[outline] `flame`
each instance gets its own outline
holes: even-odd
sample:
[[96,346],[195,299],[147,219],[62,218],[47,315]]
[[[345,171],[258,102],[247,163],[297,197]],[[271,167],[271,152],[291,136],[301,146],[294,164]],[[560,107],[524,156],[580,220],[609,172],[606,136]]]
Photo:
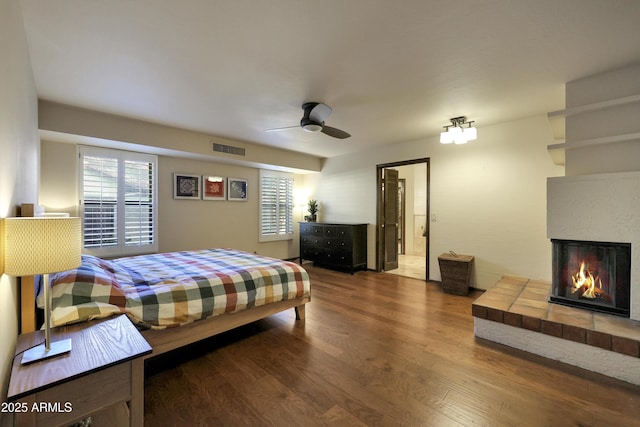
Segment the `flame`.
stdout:
[[583,289],[581,297],[591,299],[596,299],[598,291],[597,293],[596,282],[601,290],[602,284],[600,277],[594,277],[591,271],[585,270],[585,262],[582,260],[579,272],[575,274],[572,278],[574,288],[572,292],[573,293]]

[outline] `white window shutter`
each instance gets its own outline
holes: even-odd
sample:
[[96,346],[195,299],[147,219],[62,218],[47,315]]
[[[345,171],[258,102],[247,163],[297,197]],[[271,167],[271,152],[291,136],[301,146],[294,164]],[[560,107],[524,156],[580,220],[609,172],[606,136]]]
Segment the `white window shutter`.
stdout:
[[82,200],[83,238],[85,251],[100,256],[124,255],[157,251],[156,216],[156,174],[157,156],[115,150],[80,146],[80,172],[79,183]]
[[260,172],[260,234],[259,241],[282,240],[293,239],[293,174],[262,170]]

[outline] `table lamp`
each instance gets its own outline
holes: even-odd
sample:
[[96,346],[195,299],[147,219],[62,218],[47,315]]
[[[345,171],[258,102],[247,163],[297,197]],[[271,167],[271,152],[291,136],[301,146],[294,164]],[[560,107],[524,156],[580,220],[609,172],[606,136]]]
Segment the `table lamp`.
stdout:
[[80,218],[19,217],[21,218],[4,218],[4,262],[5,274],[12,276],[28,276],[43,274],[45,342],[24,352],[22,359],[22,364],[28,363],[66,353],[71,351],[71,339],[57,341],[52,343],[50,337],[50,320],[51,304],[49,292],[48,274],[72,269],[81,265],[81,227]]

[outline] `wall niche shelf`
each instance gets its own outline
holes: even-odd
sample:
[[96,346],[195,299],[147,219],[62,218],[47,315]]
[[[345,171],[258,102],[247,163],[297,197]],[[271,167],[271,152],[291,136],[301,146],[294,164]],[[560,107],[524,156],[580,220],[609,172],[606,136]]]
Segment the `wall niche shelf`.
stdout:
[[565,165],[565,151],[571,149],[622,142],[640,139],[640,132],[573,141],[565,142],[564,137],[565,126],[564,119],[567,117],[597,111],[628,104],[640,102],[640,94],[629,96],[572,107],[566,109],[554,111],[546,114],[553,130],[555,139],[563,142],[548,145],[548,150],[555,164],[561,165]]
[[572,107],[566,109],[554,111],[547,114],[548,117],[554,117],[558,116],[565,117],[604,109],[623,105],[638,102],[640,102],[640,94],[633,95],[604,101]]

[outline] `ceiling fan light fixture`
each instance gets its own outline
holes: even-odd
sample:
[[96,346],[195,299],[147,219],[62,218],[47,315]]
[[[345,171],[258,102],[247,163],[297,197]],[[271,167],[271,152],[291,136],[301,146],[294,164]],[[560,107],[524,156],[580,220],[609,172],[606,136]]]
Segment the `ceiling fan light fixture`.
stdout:
[[307,132],[316,132],[322,130],[322,125],[315,123],[307,123],[302,125],[302,129]]

